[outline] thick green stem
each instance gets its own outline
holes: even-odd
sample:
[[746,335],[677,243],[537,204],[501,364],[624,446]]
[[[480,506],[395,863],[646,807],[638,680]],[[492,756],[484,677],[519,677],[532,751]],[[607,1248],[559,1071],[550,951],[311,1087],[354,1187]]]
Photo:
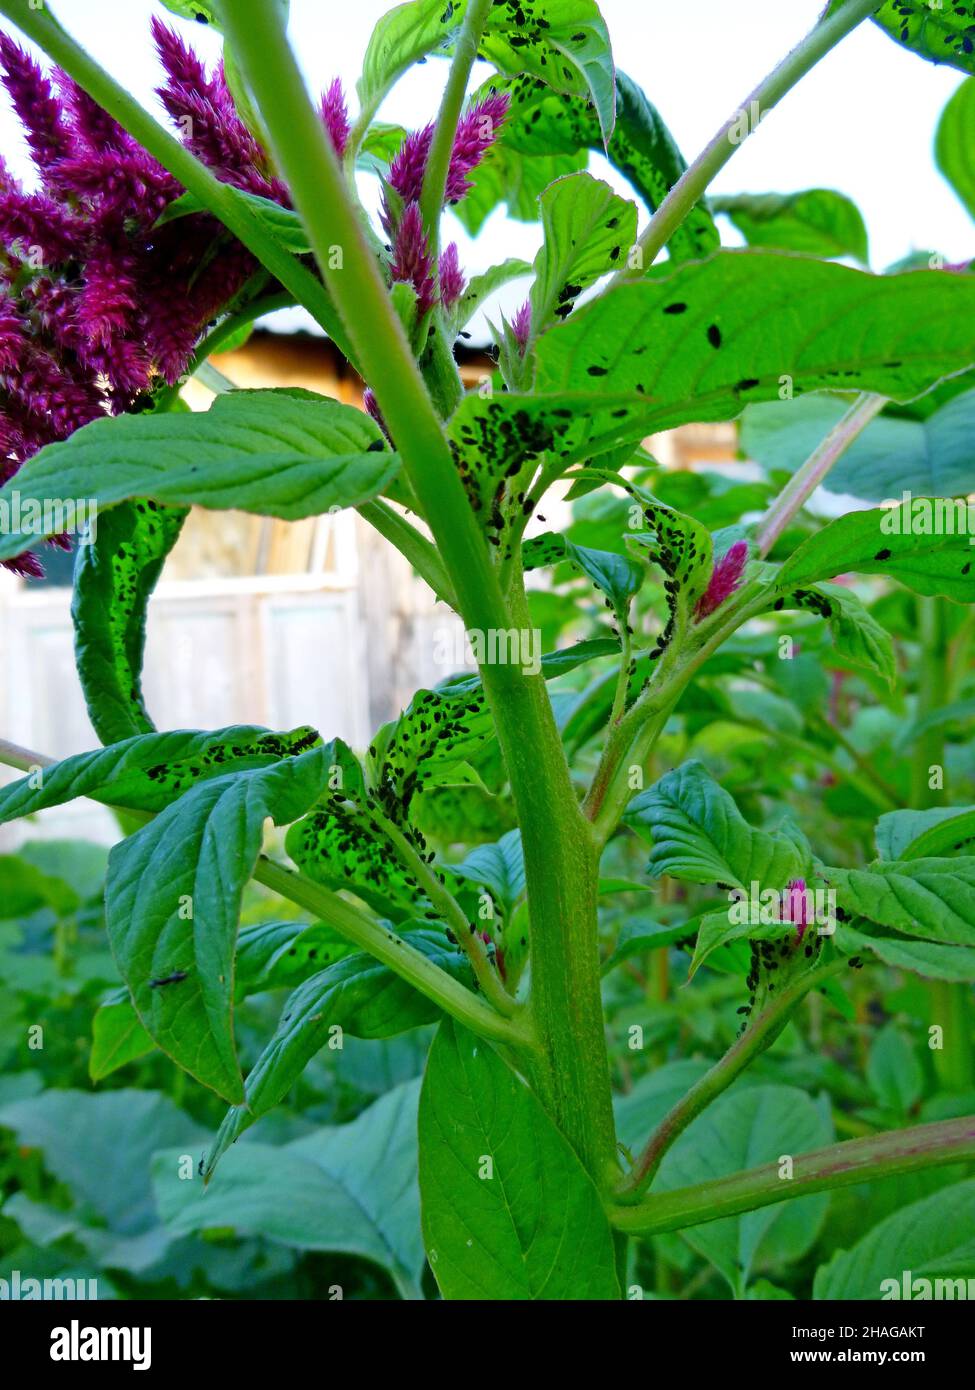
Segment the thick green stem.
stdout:
[[879,1180],[931,1168],[975,1160],[975,1116],[847,1141],[793,1158],[792,1178],[783,1178],[781,1164],[773,1163],[704,1183],[650,1197],[638,1206],[612,1208],[610,1218],[615,1227],[629,1234],[646,1236],[677,1230],[822,1191]]
[[617,282],[638,276],[650,265],[704,194],[711,182],[757,125],[800,80],[839,42],[879,7],[879,0],[847,0],[846,5],[818,24],[755,89],[736,112],[722,126],[697,159],[691,164],[660,205],[638,243],[643,255],[615,276]]
[[[339,164],[305,92],[275,6],[256,0],[223,0],[220,7],[227,34],[263,116],[277,163],[290,187],[314,251],[364,373],[374,391],[441,554],[467,628],[484,634],[509,628],[509,617],[489,551],[458,475],[440,423],[355,212]],[[482,679],[494,715],[522,828],[532,926],[533,1013],[545,1054],[545,1088],[555,1119],[593,1173],[605,1174],[614,1165],[615,1141],[600,999],[595,914],[596,864],[590,830],[580,814],[544,682],[509,664],[483,666]]]
[[867,393],[860,395],[842,418],[812,454],[795,473],[767,513],[756,538],[759,556],[767,555],[778,538],[842,455],[888,402],[884,396]]
[[666,1152],[694,1119],[723,1092],[759,1055],[770,1047],[806,994],[846,967],[847,961],[839,960],[803,975],[751,1020],[747,1028],[727,1052],[674,1106],[654,1131],[619,1193],[620,1200],[634,1200],[653,1179]]
[[332,302],[322,284],[304,265],[269,234],[244,197],[217,178],[159,123],[70,37],[47,8],[32,9],[22,0],[0,0],[0,12],[39,46],[177,178],[208,209],[243,242],[299,303],[305,307],[348,356],[348,346]]
[[476,58],[481,37],[491,11],[493,0],[469,0],[461,31],[455,43],[454,53],[435,128],[423,180],[420,207],[432,254],[436,257],[439,250],[439,228],[441,213],[445,200],[447,178],[452,148],[470,77]]

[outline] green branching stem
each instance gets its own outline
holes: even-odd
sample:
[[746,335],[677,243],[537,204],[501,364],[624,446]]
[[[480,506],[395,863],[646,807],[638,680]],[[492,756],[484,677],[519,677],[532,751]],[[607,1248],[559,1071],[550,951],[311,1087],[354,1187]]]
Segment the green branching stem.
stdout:
[[845,968],[848,961],[841,959],[832,961],[801,976],[751,1019],[741,1035],[718,1062],[675,1104],[654,1131],[619,1191],[619,1201],[636,1201],[654,1177],[665,1154],[688,1125],[708,1106],[763,1052],[774,1042],[805,995]]
[[975,1161],[975,1117],[970,1116],[842,1142],[794,1158],[791,1178],[783,1178],[780,1164],[773,1163],[689,1187],[652,1195],[636,1206],[620,1206],[611,1210],[610,1219],[617,1229],[629,1235],[647,1236],[677,1230],[835,1188],[866,1183],[951,1164]]
[[863,392],[821,443],[795,473],[768,511],[756,536],[758,554],[763,557],[768,554],[781,534],[839,459],[887,403],[887,397]]
[[268,888],[305,909],[334,928],[347,940],[380,961],[462,1024],[489,1040],[522,1048],[531,1047],[531,1036],[525,1017],[506,1017],[478,997],[392,931],[363,913],[334,892],[262,856],[255,869],[254,878]]
[[493,0],[469,0],[461,31],[456,41],[449,74],[435,126],[422,186],[420,208],[433,259],[439,254],[439,228],[442,209],[444,205],[449,164],[458,124],[481,38],[492,8]]
[[34,10],[21,0],[0,0],[0,12],[39,46],[182,183],[192,194],[247,246],[299,304],[303,305],[348,357],[352,355],[334,307],[321,281],[267,231],[245,198],[229,185],[220,182],[211,171],[184,147],[70,37],[46,6]]
[[456,610],[457,601],[436,547],[399,511],[379,498],[358,506],[358,513],[403,555],[439,598]]
[[592,823],[594,836],[598,845],[604,845],[615,828],[631,794],[628,778],[628,768],[645,760],[671,712],[693,676],[734,631],[767,605],[767,597],[757,581],[742,589],[726,612],[722,609],[704,624],[678,654],[674,645],[668,648],[654,682],[615,725],[611,726],[604,750],[583,805],[584,812]]
[[399,827],[374,806],[370,810],[370,816],[378,823],[405,866],[451,929],[460,947],[466,954],[477,982],[485,997],[499,1013],[510,1017],[518,1007],[493,967],[484,943],[472,926],[456,899],[440,880],[436,871],[427,864]]
[[847,0],[846,4],[819,22],[755,89],[725,123],[669,192],[654,214],[637,244],[643,254],[615,276],[613,284],[639,277],[648,268],[705,193],[709,185],[759,123],[805,75],[845,37],[879,7],[878,0]]

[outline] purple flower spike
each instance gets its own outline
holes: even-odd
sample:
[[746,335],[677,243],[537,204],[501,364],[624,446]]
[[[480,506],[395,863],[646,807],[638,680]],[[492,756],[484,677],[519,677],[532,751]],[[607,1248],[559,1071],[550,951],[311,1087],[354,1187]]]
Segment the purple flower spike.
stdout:
[[443,306],[449,309],[459,300],[466,286],[466,279],[460,268],[457,245],[450,242],[441,255],[438,267],[440,296]]
[[341,81],[337,77],[330,85],[321,100],[321,117],[336,153],[340,158],[344,155],[350,133],[350,126],[346,102]]
[[412,285],[417,295],[417,311],[421,320],[432,307],[435,301],[435,285],[427,239],[424,232],[421,212],[418,203],[412,202],[405,209],[397,231],[391,273],[393,282],[406,282]]
[[58,161],[67,153],[69,138],[62,105],[55,95],[51,84],[28,54],[5,33],[0,32],[0,63],[5,71],[2,80],[17,114],[25,128],[28,143],[35,165],[47,184]]
[[470,190],[472,185],[467,176],[476,168],[495,141],[508,112],[510,98],[505,94],[492,93],[469,110],[459,122],[452,150],[447,179],[446,198],[449,203],[459,202]]
[[738,541],[733,544],[718,563],[714,566],[708,586],[695,608],[695,619],[699,621],[707,617],[714,612],[737,590],[741,583],[744,567],[748,557],[748,547],[746,541]]
[[389,183],[400,195],[405,203],[417,202],[420,196],[434,129],[432,124],[418,131],[408,133],[390,166]]
[[523,355],[525,351],[531,334],[531,325],[532,317],[531,304],[530,299],[525,301],[515,314],[511,323],[511,329]]

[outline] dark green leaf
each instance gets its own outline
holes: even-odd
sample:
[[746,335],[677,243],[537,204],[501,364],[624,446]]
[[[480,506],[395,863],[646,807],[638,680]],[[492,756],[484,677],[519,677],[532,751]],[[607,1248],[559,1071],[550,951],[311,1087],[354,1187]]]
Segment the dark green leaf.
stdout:
[[[966,532],[957,528],[951,499],[913,498],[909,506],[858,511],[839,517],[801,544],[781,567],[775,584],[779,590],[790,589],[849,572],[885,574],[923,595],[942,595],[962,603],[975,601],[975,557]],[[958,505],[964,514],[968,505],[963,499]],[[917,529],[921,517],[925,529]]]
[[570,313],[579,294],[605,274],[621,267],[637,233],[637,206],[618,196],[607,184],[583,172],[554,181],[542,195],[540,201],[544,240],[534,264],[535,278],[531,293],[533,339]]
[[[0,506],[11,504],[14,490],[41,506],[55,499],[92,497],[103,510],[130,499],[147,498],[177,506],[195,504],[214,509],[232,508],[292,520],[366,502],[388,486],[399,469],[398,457],[388,451],[378,427],[364,412],[326,398],[296,397],[285,391],[233,391],[217,396],[208,412],[128,415],[92,422],[63,442],[48,445],[24,464],[13,481],[0,490]],[[0,559],[15,556],[37,540],[37,530],[30,534],[10,533],[0,538]],[[59,528],[56,517],[42,516],[42,534],[53,534]]]
[[598,1193],[581,1164],[532,1093],[487,1044],[446,1020],[441,1026],[430,1053],[420,1101],[420,1181],[424,1239],[430,1266],[446,1299],[609,1300],[619,1299],[612,1236]]
[[934,857],[892,862],[880,862],[865,870],[828,867],[822,872],[837,891],[839,905],[848,912],[856,913],[881,926],[899,931],[909,936],[940,943],[975,946],[975,857],[961,857],[954,859]]
[[753,829],[741,815],[732,797],[715,781],[701,763],[691,761],[674,770],[631,801],[624,817],[626,823],[653,844],[648,870],[653,878],[666,875],[701,884],[719,884],[749,892],[754,881],[763,888],[783,890],[791,879],[805,876],[809,848],[787,829],[773,832]]
[[[941,1297],[959,1297],[955,1280],[975,1277],[975,1179],[950,1186],[898,1210],[878,1225],[849,1250],[840,1250],[816,1273],[813,1296],[818,1300],[856,1299],[873,1301],[885,1298],[933,1298],[931,1280],[951,1280]],[[913,1283],[928,1280],[928,1290]],[[909,1286],[904,1290],[905,1274]]]
[[412,1080],[384,1095],[349,1124],[321,1130],[279,1148],[260,1143],[247,1144],[227,1157],[215,1182],[207,1188],[199,1177],[187,1182],[178,1176],[179,1153],[158,1154],[153,1165],[154,1187],[160,1213],[171,1231],[181,1234],[230,1227],[242,1234],[257,1235],[302,1250],[317,1250],[359,1255],[389,1270],[403,1298],[419,1299],[423,1256],[419,1235],[419,1203],[416,1182],[416,1118],[418,1083]]
[[591,391],[597,377],[600,391],[631,392],[642,399],[645,431],[667,429],[682,423],[731,419],[751,401],[780,399],[786,387],[796,393],[833,389],[873,391],[908,401],[947,375],[975,364],[975,278],[934,271],[882,278],[837,264],[765,251],[736,251],[619,287],[582,307],[538,343],[536,387],[540,394]]
[[90,544],[78,546],[72,606],[77,668],[93,729],[105,745],[154,729],[142,698],[141,675],[148,602],[166,558],[179,536],[186,513],[185,508],[162,507],[149,499],[119,504],[100,518],[97,534]]
[[865,264],[869,260],[867,233],[863,218],[855,204],[841,193],[827,189],[812,189],[797,193],[753,195],[727,195],[711,199],[713,212],[726,214],[750,246],[778,249],[827,258],[850,256]]
[[975,79],[969,79],[961,84],[948,102],[942,114],[936,134],[935,152],[937,165],[973,218],[975,218],[975,119]]
[[189,731],[140,735],[109,747],[71,757],[0,788],[0,824],[86,795],[131,809],[158,811],[196,783],[239,770],[272,766],[283,757],[292,756],[318,741],[317,732],[305,726],[289,733],[272,733],[255,726],[242,726],[211,732]]
[[[972,490],[971,436],[975,430],[975,390],[968,390],[946,401],[924,419],[899,418],[886,413],[871,421],[829,472],[822,486],[834,493],[851,494],[871,503],[897,499],[906,491],[918,496],[954,497]],[[741,423],[741,444],[745,453],[768,469],[796,470],[846,414],[849,402],[829,395],[812,395],[791,401],[757,404],[745,410]]]
[[[802,1092],[787,1086],[763,1085],[721,1097],[697,1118],[666,1154],[652,1190],[662,1192],[720,1177],[767,1162],[780,1162],[783,1155],[795,1157],[829,1142],[832,1136],[829,1118]],[[828,1195],[818,1194],[690,1228],[681,1233],[684,1239],[723,1273],[736,1297],[741,1297],[756,1261],[764,1255],[785,1260],[796,1260],[812,1246],[825,1215]]]
[[319,747],[271,766],[202,782],[161,812],[157,818],[112,850],[106,892],[106,922],[113,953],[141,1020],[154,1041],[181,1066],[233,1104],[244,1096],[233,1036],[234,956],[242,894],[260,853],[265,818],[285,825],[301,816],[318,797],[329,776],[329,749]]
[[[310,977],[287,999],[276,1032],[261,1053],[247,1078],[244,1102],[229,1109],[203,1167],[208,1178],[229,1146],[256,1120],[279,1104],[312,1059],[324,1047],[342,1048],[344,1035],[371,1039],[391,1037],[440,1018],[440,1008],[372,956],[356,952]],[[400,938],[457,979],[470,978],[465,956],[440,931],[427,928],[407,932]]]

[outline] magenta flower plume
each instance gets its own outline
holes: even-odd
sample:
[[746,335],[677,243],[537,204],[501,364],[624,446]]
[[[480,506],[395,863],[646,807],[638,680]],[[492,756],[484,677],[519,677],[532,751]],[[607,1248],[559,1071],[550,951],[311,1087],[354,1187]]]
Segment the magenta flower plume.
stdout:
[[492,93],[472,107],[460,120],[453,145],[447,177],[446,198],[449,203],[455,203],[463,199],[473,186],[467,177],[478,165],[495,141],[508,112],[509,96],[503,93]]
[[801,941],[806,928],[812,920],[805,879],[794,879],[788,883],[786,891],[787,896],[783,904],[783,921],[791,922],[798,927],[798,940]]
[[25,128],[28,144],[34,163],[46,185],[50,180],[57,163],[67,152],[69,140],[62,104],[55,95],[50,81],[25,51],[5,33],[0,32],[0,63],[3,69],[2,81],[17,115]]
[[[508,111],[509,99],[506,94],[492,93],[462,116],[454,140],[447,173],[445,195],[447,203],[455,203],[464,198],[472,186],[468,176],[477,166],[493,143]],[[429,124],[406,136],[390,167],[389,182],[405,203],[418,201],[421,193],[435,127]]]
[[694,617],[699,621],[716,611],[737,590],[741,583],[745,564],[748,557],[748,547],[746,541],[738,541],[733,544],[720,561],[715,564],[706,590],[696,605]]
[[390,166],[388,181],[406,204],[419,201],[427,162],[433,135],[434,127],[430,124],[419,130],[407,134]]
[[531,334],[532,312],[530,298],[516,312],[511,322],[511,329],[523,355],[525,351]]
[[341,81],[336,77],[323,95],[320,108],[321,118],[335,150],[339,158],[344,155],[351,129],[348,116],[347,105]]
[[440,298],[444,307],[449,309],[459,300],[466,286],[466,279],[460,267],[457,245],[452,242],[445,249],[439,258],[438,275]]
[[238,115],[221,65],[212,75],[172,28],[153,16],[151,29],[168,81],[156,90],[168,113],[181,127],[187,147],[224,181],[261,196],[287,201],[285,187],[269,175],[265,155]]
[[404,210],[396,235],[391,266],[391,277],[394,282],[405,282],[412,285],[417,295],[417,311],[420,319],[434,306],[436,295],[436,290],[427,238],[424,232],[421,212],[418,204],[412,201]]

